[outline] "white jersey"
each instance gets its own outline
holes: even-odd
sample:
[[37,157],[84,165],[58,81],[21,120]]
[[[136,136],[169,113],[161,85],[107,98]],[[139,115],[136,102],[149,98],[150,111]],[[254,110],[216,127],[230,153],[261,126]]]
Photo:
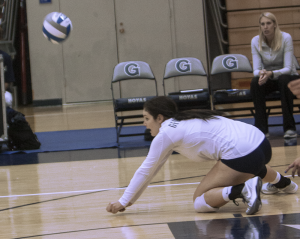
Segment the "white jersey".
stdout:
[[149,152],[146,158],[134,175],[129,185],[122,196],[119,201],[123,206],[127,206],[129,202],[134,203],[146,188],[152,179],[157,173],[174,150],[175,151],[192,160],[200,162],[204,160],[218,160],[222,159],[227,160],[238,158],[247,155],[256,149],[265,138],[264,134],[258,129],[252,125],[218,116],[214,119],[206,120],[196,119],[177,121],[173,119],[169,119],[163,122],[158,134],[152,141]]

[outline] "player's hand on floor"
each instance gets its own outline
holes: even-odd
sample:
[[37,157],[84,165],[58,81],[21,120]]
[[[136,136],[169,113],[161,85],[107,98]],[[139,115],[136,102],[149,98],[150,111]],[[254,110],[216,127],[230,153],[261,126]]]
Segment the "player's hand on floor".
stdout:
[[117,202],[113,202],[109,203],[107,207],[106,208],[107,212],[112,212],[110,213],[116,214],[118,212],[123,212],[127,209],[118,201]]

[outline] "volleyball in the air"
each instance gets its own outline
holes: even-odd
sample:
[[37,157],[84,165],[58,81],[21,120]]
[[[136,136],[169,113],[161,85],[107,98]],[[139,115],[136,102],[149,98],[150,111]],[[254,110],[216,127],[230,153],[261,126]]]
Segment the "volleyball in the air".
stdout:
[[51,42],[55,44],[57,44],[61,43],[67,39],[72,29],[72,23],[70,19],[65,15],[63,13],[57,12],[51,12],[44,18],[43,27],[43,33],[46,38]]

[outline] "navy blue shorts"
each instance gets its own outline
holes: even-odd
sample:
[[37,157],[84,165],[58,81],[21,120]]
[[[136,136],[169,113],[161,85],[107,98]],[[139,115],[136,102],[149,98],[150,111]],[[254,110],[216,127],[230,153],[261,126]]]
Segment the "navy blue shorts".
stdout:
[[256,176],[261,176],[263,170],[263,174],[266,174],[266,169],[265,165],[268,164],[271,159],[272,155],[272,149],[270,144],[267,138],[265,138],[259,146],[253,151],[249,154],[245,156],[238,158],[227,160],[221,159],[221,162],[233,169],[240,172],[253,174]]

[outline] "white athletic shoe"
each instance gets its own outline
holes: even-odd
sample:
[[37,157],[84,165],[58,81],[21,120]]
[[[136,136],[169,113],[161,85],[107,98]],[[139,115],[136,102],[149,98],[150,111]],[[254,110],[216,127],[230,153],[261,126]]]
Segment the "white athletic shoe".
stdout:
[[263,184],[261,192],[265,194],[272,195],[270,194],[275,194],[279,192],[279,189],[274,186],[274,185],[270,183],[267,183]]
[[291,184],[286,187],[281,189],[277,188],[272,184],[271,183],[267,183],[263,184],[262,189],[262,193],[267,194],[275,194],[279,192],[282,192],[290,194],[296,193],[298,189],[298,185],[292,181],[291,180]]
[[260,210],[262,205],[260,197],[260,193],[262,185],[262,181],[260,177],[257,176],[245,182],[245,185],[242,191],[243,198],[248,205],[246,212],[247,215],[252,215],[259,211]]
[[287,130],[284,134],[284,138],[292,138],[297,137],[297,132],[294,130]]

